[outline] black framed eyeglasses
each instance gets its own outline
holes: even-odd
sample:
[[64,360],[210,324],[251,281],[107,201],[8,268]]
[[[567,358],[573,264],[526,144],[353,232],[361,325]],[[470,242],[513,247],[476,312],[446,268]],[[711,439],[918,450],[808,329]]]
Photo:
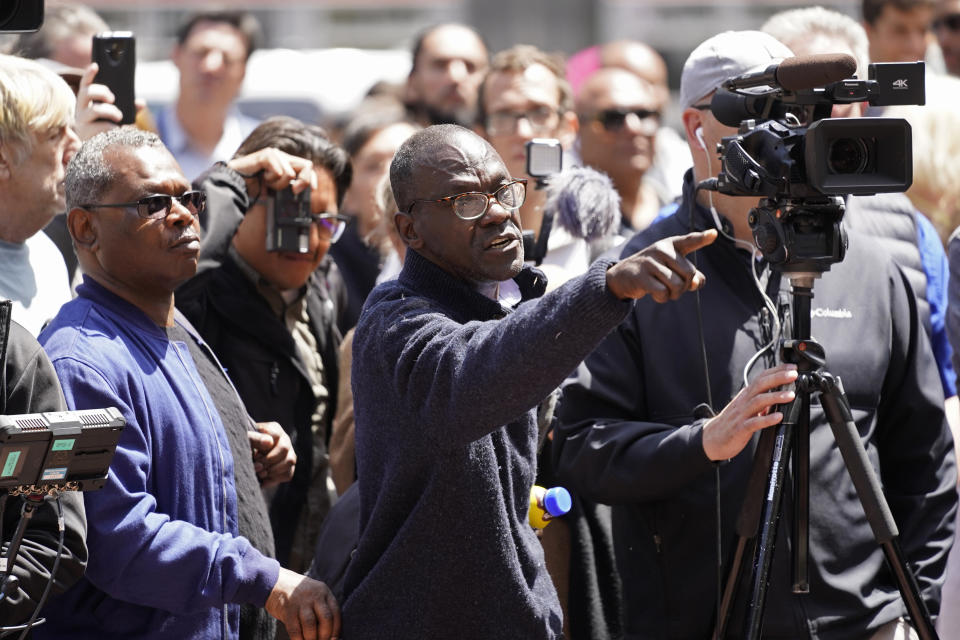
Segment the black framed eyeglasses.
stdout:
[[472,220],[482,217],[487,210],[490,200],[494,199],[504,208],[510,211],[515,210],[522,206],[525,200],[527,179],[517,179],[500,187],[492,193],[474,192],[467,192],[433,200],[423,199],[412,201],[406,212],[411,213],[414,205],[420,202],[451,202],[454,213],[463,220]]
[[953,32],[957,32],[960,31],[960,13],[950,13],[938,17],[933,20],[932,25],[933,30],[938,30],[945,28]]
[[339,240],[343,233],[349,220],[348,216],[342,214],[328,213],[312,214],[313,221],[318,225],[321,237],[329,239],[330,244],[336,243]]
[[502,135],[516,132],[520,119],[526,120],[534,134],[542,134],[556,125],[557,110],[547,106],[540,106],[524,111],[506,111],[491,113],[486,117],[486,130],[491,135]]
[[171,212],[173,199],[176,199],[180,205],[186,208],[193,216],[197,216],[205,210],[206,204],[206,194],[202,191],[190,190],[178,196],[173,196],[166,194],[154,194],[146,196],[134,202],[118,203],[84,204],[79,206],[84,209],[105,208],[134,208],[139,216],[146,219],[163,219]]
[[635,108],[633,109],[606,109],[600,111],[592,117],[601,124],[606,131],[611,132],[620,131],[626,124],[628,118],[632,115],[636,117],[640,125],[645,129],[654,129],[659,126],[661,116],[660,111],[643,108]]

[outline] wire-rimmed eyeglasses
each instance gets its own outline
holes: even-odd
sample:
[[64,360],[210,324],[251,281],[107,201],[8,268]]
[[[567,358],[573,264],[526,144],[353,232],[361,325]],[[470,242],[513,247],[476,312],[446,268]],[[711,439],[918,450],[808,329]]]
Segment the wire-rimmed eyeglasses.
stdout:
[[414,205],[420,202],[451,202],[455,215],[464,220],[472,220],[482,217],[487,210],[490,200],[494,199],[505,209],[509,211],[515,210],[522,206],[525,200],[527,179],[516,179],[500,187],[492,193],[474,192],[467,192],[432,200],[428,199],[420,199],[412,201],[405,213],[411,213]]

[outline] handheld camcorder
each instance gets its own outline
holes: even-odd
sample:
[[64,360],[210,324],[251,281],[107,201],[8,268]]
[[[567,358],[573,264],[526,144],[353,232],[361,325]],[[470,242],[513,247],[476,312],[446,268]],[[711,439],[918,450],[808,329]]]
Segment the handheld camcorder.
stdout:
[[924,63],[877,63],[869,65],[868,80],[850,79],[857,67],[852,57],[840,54],[821,54],[789,58],[762,71],[729,78],[715,93],[709,109],[721,124],[739,127],[737,135],[723,138],[718,147],[722,168],[718,176],[699,185],[727,195],[761,197],[759,205],[751,211],[749,220],[758,247],[769,262],[785,271],[822,273],[844,258],[847,238],[840,225],[844,210],[843,196],[905,191],[912,184],[912,136],[908,121],[896,118],[829,118],[833,105],[865,102],[875,106],[924,104]]

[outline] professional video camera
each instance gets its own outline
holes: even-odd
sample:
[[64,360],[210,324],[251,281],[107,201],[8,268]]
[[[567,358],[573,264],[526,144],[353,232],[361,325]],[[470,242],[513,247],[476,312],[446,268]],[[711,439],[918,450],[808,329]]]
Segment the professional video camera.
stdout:
[[924,63],[871,63],[867,81],[849,79],[857,67],[852,57],[840,54],[823,54],[790,58],[765,70],[728,79],[714,95],[709,109],[721,124],[740,127],[737,135],[723,138],[719,146],[722,168],[717,178],[706,181],[701,186],[729,195],[762,197],[749,219],[756,243],[766,259],[784,271],[820,274],[844,258],[846,238],[840,226],[844,209],[842,195],[905,191],[912,183],[911,127],[905,120],[894,118],[828,118],[834,105],[864,102],[877,106],[924,103]]

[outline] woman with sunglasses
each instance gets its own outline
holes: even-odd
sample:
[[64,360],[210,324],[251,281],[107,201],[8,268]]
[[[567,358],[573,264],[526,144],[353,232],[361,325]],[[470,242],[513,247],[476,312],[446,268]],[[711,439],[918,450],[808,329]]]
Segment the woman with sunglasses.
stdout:
[[[329,507],[327,437],[335,406],[338,376],[337,351],[341,338],[337,323],[344,288],[327,252],[342,232],[347,218],[338,212],[353,173],[346,151],[328,140],[323,130],[288,117],[273,117],[260,124],[241,145],[232,160],[212,166],[194,185],[207,193],[207,209],[200,222],[205,230],[198,274],[176,292],[177,305],[216,353],[256,422],[277,422],[291,438],[297,460],[293,477],[275,488],[269,506],[278,559],[283,566],[305,572],[312,560],[315,535]],[[265,437],[261,448],[254,452],[262,486],[273,484],[279,454]]]

